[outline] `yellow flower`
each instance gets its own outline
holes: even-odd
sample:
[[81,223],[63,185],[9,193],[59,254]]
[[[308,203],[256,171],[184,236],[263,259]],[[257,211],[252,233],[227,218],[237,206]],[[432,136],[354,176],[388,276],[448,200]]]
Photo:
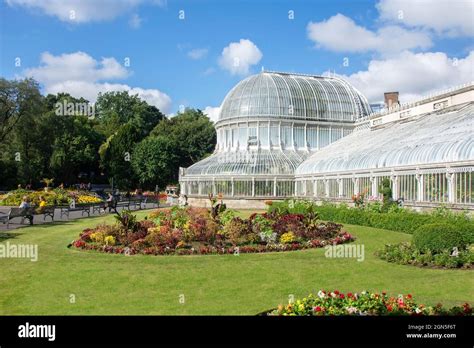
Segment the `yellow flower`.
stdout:
[[294,241],[295,241],[295,237],[293,233],[294,232],[288,232],[283,234],[282,234],[280,238],[280,242],[284,244],[290,243]]
[[115,241],[116,242],[114,237],[112,236],[106,236],[104,239],[105,244],[108,245],[115,245]]

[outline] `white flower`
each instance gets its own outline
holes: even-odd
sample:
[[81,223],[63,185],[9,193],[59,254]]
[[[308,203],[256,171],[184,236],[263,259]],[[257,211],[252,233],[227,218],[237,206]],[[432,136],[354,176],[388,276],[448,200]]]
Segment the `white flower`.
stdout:
[[356,313],[358,310],[356,307],[346,307],[347,312],[350,314]]
[[318,297],[322,299],[323,298],[325,297],[325,293],[324,292],[320,290],[318,293]]
[[422,310],[418,308],[417,308],[416,307],[415,312],[418,314],[422,312]]
[[333,292],[330,293],[331,297],[335,298],[337,295]]

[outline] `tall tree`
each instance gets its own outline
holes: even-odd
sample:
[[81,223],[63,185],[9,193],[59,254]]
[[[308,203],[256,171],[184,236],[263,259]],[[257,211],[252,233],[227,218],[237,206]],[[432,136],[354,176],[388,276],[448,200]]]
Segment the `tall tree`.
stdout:
[[162,188],[169,184],[174,174],[174,170],[178,159],[176,153],[175,143],[168,137],[161,136],[155,137],[149,137],[146,138],[135,147],[132,157],[132,167],[142,188],[149,189],[154,189],[156,185]]
[[131,95],[126,91],[122,92],[113,92],[99,93],[96,104],[96,114],[100,123],[99,128],[102,133],[107,137],[115,133],[119,127],[127,123],[133,123],[142,135],[145,136],[165,117],[156,107],[150,105],[141,99],[136,95]]
[[203,114],[201,110],[187,109],[183,113],[171,118],[162,120],[154,129],[151,133],[152,136],[162,136],[170,138],[174,142],[175,150],[177,157],[177,163],[174,164],[172,180],[177,181],[178,177],[178,166],[187,167],[207,156],[214,150],[216,142],[216,132],[213,124],[205,114]]
[[114,185],[122,189],[133,189],[137,182],[131,164],[132,154],[135,146],[142,138],[139,130],[132,124],[125,124],[114,134],[110,136],[100,149],[101,160],[101,164],[109,178],[113,180]]
[[10,133],[21,119],[26,117],[30,118],[36,116],[42,112],[43,104],[43,98],[40,93],[38,83],[32,79],[17,80],[9,81],[3,78],[0,78],[0,144],[4,141],[9,133]]

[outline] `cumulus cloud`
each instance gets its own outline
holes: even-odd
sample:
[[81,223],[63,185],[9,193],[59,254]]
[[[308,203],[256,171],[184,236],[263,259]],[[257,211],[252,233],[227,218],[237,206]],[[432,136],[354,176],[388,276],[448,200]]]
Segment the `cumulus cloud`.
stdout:
[[56,17],[62,21],[74,23],[80,23],[111,20],[119,16],[132,10],[140,5],[147,3],[162,6],[166,4],[166,0],[5,0],[9,6],[19,6],[27,8],[31,10],[39,10],[47,15]]
[[393,25],[383,27],[376,31],[372,31],[358,25],[351,19],[341,14],[338,14],[325,21],[317,22],[310,22],[307,27],[308,37],[319,47],[333,51],[340,52],[358,52],[375,51],[385,53],[398,52],[403,50],[416,48],[425,49],[433,45],[428,34],[419,30],[409,30]]
[[114,58],[102,58],[99,62],[84,52],[77,52],[55,56],[45,51],[41,56],[41,63],[38,67],[27,69],[23,72],[23,76],[33,77],[43,85],[45,93],[50,93],[55,94],[61,92],[69,93],[73,96],[78,97],[83,97],[91,102],[95,102],[99,92],[122,91],[127,91],[131,94],[138,94],[139,97],[158,108],[164,113],[168,112],[171,106],[171,98],[166,94],[156,89],[145,89],[138,87],[131,87],[126,84],[108,82],[111,80],[123,79],[129,76],[129,72]]
[[229,71],[233,75],[245,75],[249,73],[250,67],[258,63],[263,56],[262,52],[259,49],[253,42],[247,39],[242,39],[238,42],[231,42],[228,46],[224,48],[218,61],[219,65],[224,69]]
[[219,113],[220,111],[220,107],[216,107],[208,106],[203,110],[203,113],[207,115],[211,121],[216,122],[217,122]]
[[426,94],[473,81],[474,74],[474,51],[464,58],[449,57],[443,52],[414,53],[406,51],[397,56],[383,60],[372,60],[369,64],[367,70],[361,71],[345,77],[348,81],[361,91],[370,101],[383,101],[383,93],[389,91],[399,91],[401,102],[407,102],[418,99]]
[[188,57],[194,60],[198,60],[204,58],[208,53],[208,49],[204,48],[197,48],[191,50],[187,53]]
[[447,0],[429,1],[385,0],[381,0],[376,6],[380,14],[380,19],[385,21],[396,22],[411,27],[419,27],[429,29],[441,35],[452,36],[474,36],[474,2],[467,0],[451,1]]

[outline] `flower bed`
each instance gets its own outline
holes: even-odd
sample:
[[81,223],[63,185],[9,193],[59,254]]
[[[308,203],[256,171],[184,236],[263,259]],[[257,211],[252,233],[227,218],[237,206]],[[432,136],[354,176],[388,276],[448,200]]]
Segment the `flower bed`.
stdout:
[[282,214],[274,213],[254,214],[246,220],[236,216],[234,211],[227,210],[213,217],[209,210],[202,208],[184,207],[186,208],[175,207],[154,211],[146,220],[136,221],[136,217],[128,211],[117,217],[118,223],[114,225],[100,225],[92,229],[87,229],[82,232],[79,239],[72,242],[72,246],[80,249],[95,250],[111,253],[165,255],[220,254],[253,253],[289,251],[320,247],[353,241],[355,237],[342,230],[342,225],[329,222],[322,222],[313,214]]
[[[427,224],[440,223],[446,223],[456,227],[465,237],[468,242],[474,243],[474,219],[470,215],[463,212],[456,213],[444,207],[436,208],[432,212],[421,213],[405,208],[393,206],[386,212],[381,211],[381,204],[377,202],[368,203],[358,208],[351,208],[344,204],[337,205],[329,203],[325,203],[318,206],[315,205],[315,210],[323,220],[334,221],[341,223],[379,228],[412,234],[420,227]],[[296,200],[292,203],[296,206],[306,205],[314,203]],[[288,205],[288,202],[273,203],[274,209],[278,209],[278,205]]]
[[468,303],[450,308],[445,308],[440,304],[433,307],[417,303],[410,294],[391,297],[384,292],[380,294],[364,291],[360,293],[342,293],[336,290],[329,292],[320,289],[317,295],[310,295],[287,305],[279,305],[278,308],[265,313],[273,316],[277,315],[288,316],[317,316],[340,315],[417,315],[473,315],[472,307]]
[[67,205],[71,203],[74,198],[77,204],[94,203],[98,203],[103,202],[101,198],[86,191],[77,191],[67,190],[56,188],[58,189],[51,190],[47,192],[43,191],[32,191],[21,189],[11,191],[0,198],[0,206],[19,206],[21,203],[24,196],[28,197],[30,202],[34,205],[38,205],[41,195],[45,200],[47,206]]
[[406,265],[412,265],[421,267],[440,268],[446,268],[450,269],[455,268],[470,269],[474,268],[474,253],[469,250],[458,250],[457,255],[448,250],[436,253],[429,251],[423,251],[418,249],[413,245],[409,243],[399,243],[401,244],[385,245],[383,249],[376,252],[376,255],[384,261]]

